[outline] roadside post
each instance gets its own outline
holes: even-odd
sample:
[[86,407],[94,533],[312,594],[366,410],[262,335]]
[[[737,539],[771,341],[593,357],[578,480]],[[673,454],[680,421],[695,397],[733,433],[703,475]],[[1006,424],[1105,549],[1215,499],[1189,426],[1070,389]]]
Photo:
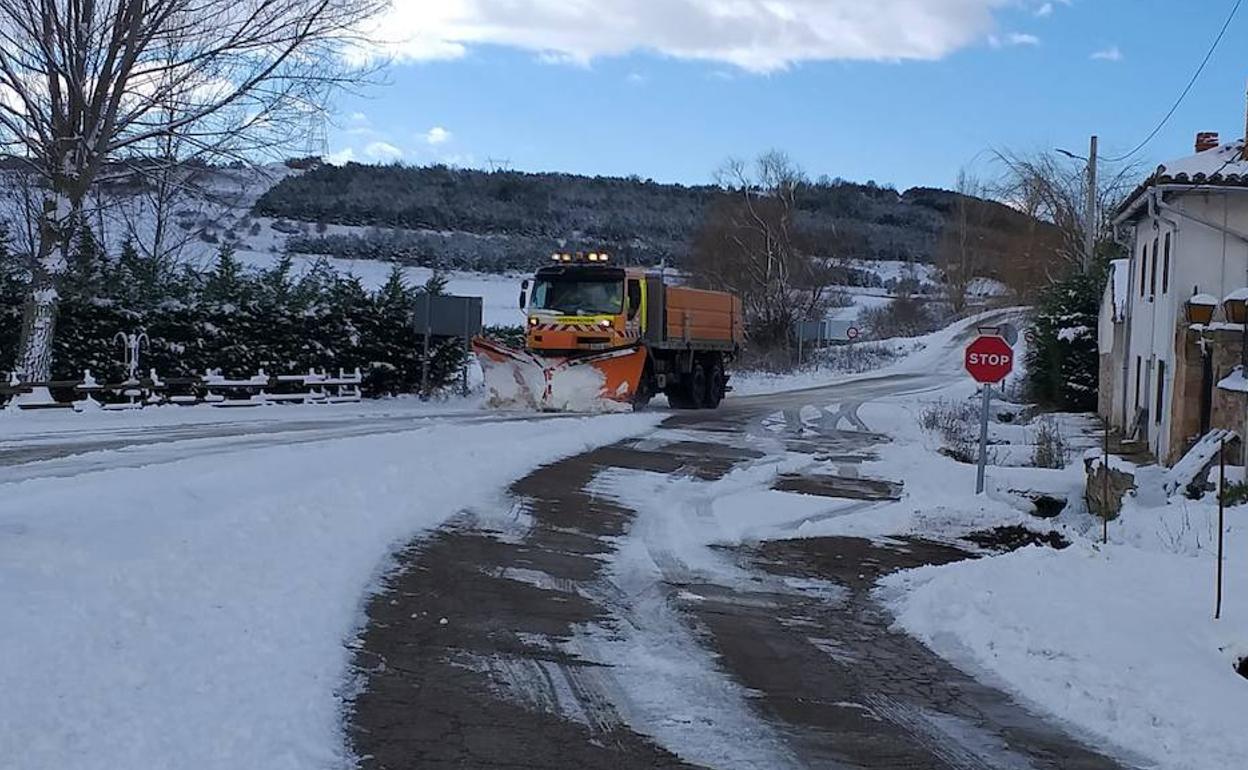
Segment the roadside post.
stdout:
[[1009,343],[996,327],[980,328],[980,335],[967,346],[964,356],[964,366],[975,381],[981,384],[983,390],[976,488],[976,494],[983,494],[985,487],[989,418],[993,384],[1003,382],[1013,369],[1013,351]]
[[1223,595],[1223,578],[1225,518],[1226,481],[1225,438],[1219,444],[1219,476],[1218,499],[1218,534],[1216,575],[1215,620],[1220,620]]

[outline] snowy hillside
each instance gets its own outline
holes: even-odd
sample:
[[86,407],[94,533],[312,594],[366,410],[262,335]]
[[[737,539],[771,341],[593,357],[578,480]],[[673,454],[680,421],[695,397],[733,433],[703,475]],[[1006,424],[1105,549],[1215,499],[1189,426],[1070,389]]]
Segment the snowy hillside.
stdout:
[[[522,320],[515,301],[528,264],[501,273],[495,268],[507,264],[516,245],[511,235],[339,224],[255,215],[258,201],[271,200],[274,187],[308,172],[279,163],[251,169],[210,168],[183,169],[169,183],[169,192],[162,196],[152,179],[130,178],[114,183],[99,195],[89,223],[110,254],[117,254],[128,239],[147,252],[202,269],[212,266],[222,246],[231,245],[244,266],[269,268],[281,254],[292,253],[297,274],[305,272],[315,261],[324,260],[340,273],[358,276],[366,289],[380,288],[394,267],[386,255],[401,254],[403,261],[429,262],[429,254],[452,254],[454,264],[490,265],[489,273],[458,269],[449,275],[449,292],[484,297],[485,322],[490,325],[515,325]],[[853,284],[835,288],[848,302],[830,312],[831,319],[859,323],[864,311],[886,307],[898,294],[915,295],[927,302],[941,293],[939,272],[933,265],[911,260],[859,258],[847,261]],[[14,171],[8,171],[0,182],[9,191],[0,201],[0,215],[12,223],[28,222],[33,195]],[[999,283],[981,279],[970,293],[981,299],[1007,293]],[[422,284],[433,271],[413,265],[403,268],[409,283]],[[530,246],[548,248],[557,241],[535,236]],[[19,247],[30,234],[13,227]],[[338,254],[346,243],[349,256]]]

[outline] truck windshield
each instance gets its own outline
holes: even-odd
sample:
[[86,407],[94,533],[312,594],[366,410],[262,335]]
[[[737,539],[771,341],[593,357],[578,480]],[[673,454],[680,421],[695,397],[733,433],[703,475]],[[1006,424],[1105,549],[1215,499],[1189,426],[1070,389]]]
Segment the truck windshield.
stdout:
[[618,279],[591,279],[579,278],[540,278],[536,281],[532,294],[532,308],[536,310],[547,310],[572,315],[620,314],[623,307],[623,282]]

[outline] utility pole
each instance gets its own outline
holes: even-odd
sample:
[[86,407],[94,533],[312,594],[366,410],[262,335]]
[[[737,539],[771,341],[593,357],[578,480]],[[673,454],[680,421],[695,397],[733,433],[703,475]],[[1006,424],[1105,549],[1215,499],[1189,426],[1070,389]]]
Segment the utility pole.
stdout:
[[1088,185],[1086,211],[1085,254],[1083,268],[1085,275],[1091,271],[1095,256],[1097,221],[1098,176],[1097,171],[1098,137],[1094,134],[1090,139],[1090,147],[1087,168]]

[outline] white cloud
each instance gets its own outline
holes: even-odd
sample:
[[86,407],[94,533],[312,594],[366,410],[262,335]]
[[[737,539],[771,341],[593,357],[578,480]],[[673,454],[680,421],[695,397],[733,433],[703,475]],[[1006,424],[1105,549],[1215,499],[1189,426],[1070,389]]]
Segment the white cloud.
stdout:
[[453,133],[441,126],[434,126],[424,134],[424,140],[427,144],[436,146],[448,142],[453,138]]
[[1123,55],[1120,49],[1116,44],[1105,49],[1096,51],[1090,55],[1090,59],[1116,62],[1123,60]]
[[326,162],[332,165],[341,166],[346,164],[355,160],[355,154],[353,149],[349,147],[329,154],[323,158]]
[[984,39],[995,31],[995,11],[1017,5],[1014,0],[731,0],[448,0],[433,2],[397,2],[377,21],[368,38],[376,43],[369,53],[389,55],[401,60],[462,58],[474,45],[491,44],[530,50],[546,61],[588,63],[595,58],[645,50],[676,58],[724,63],[755,72],[779,71],[804,60],[935,60]]
[[371,143],[364,148],[364,155],[369,159],[380,162],[387,162],[401,159],[403,155],[403,151],[397,147],[384,141],[376,141]]
[[647,79],[645,76],[639,73],[634,72],[627,75],[625,79],[626,82],[631,85],[641,85],[645,83]]
[[1046,17],[1051,15],[1054,9],[1052,2],[1045,2],[1036,9],[1035,16],[1040,17]]
[[1004,36],[990,35],[987,39],[990,46],[994,48],[1000,48],[1010,46],[1038,46],[1041,42],[1037,36],[1030,34],[1013,32],[1015,33],[1009,33]]

